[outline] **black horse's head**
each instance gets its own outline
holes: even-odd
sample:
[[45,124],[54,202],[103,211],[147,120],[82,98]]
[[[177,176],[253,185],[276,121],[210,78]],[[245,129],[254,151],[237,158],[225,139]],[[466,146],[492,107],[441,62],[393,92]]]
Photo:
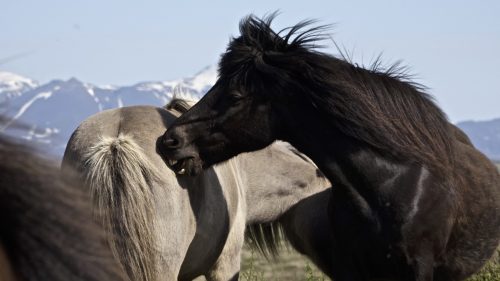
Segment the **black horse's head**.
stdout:
[[282,136],[283,128],[288,122],[283,122],[291,107],[298,107],[305,103],[295,93],[305,86],[301,84],[303,74],[311,74],[312,68],[300,58],[311,53],[311,46],[318,38],[318,33],[323,27],[310,29],[301,33],[297,32],[311,22],[303,22],[277,33],[270,28],[274,14],[262,20],[250,15],[240,23],[240,36],[231,40],[226,52],[222,56],[219,65],[219,80],[199,102],[175,121],[162,138],[160,150],[170,161],[170,165],[177,173],[198,174],[204,168],[228,159],[240,153],[263,148]]

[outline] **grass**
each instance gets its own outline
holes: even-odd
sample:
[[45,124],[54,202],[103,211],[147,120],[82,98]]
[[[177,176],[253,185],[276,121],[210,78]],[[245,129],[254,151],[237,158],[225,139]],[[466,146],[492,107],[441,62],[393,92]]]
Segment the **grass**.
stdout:
[[280,252],[280,256],[273,260],[268,260],[258,253],[255,252],[249,248],[245,247],[244,249],[242,263],[242,271],[240,276],[240,280],[245,281],[275,281],[288,280],[325,281],[330,280],[305,257],[295,251],[288,248],[283,248]]
[[[259,254],[254,252],[250,248],[246,248],[243,254],[242,271],[239,280],[246,281],[279,281],[283,280],[298,281],[326,281],[330,279],[323,274],[305,257],[290,249],[281,251],[282,254],[278,257],[276,261],[268,261]],[[467,281],[500,281],[500,248],[495,257],[477,274],[468,279]]]
[[240,279],[248,281],[259,281],[264,280],[264,274],[263,272],[256,269],[255,264],[255,255],[253,250],[251,250],[251,254],[250,258],[244,259],[244,263],[247,262],[246,268],[241,272],[241,274]]
[[468,281],[500,281],[500,247],[497,251],[495,255],[489,263],[477,274],[468,279]]

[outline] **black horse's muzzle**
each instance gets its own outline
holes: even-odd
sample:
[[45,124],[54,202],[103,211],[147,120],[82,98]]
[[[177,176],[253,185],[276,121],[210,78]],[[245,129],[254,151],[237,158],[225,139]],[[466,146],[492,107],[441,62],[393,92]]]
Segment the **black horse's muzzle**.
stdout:
[[168,166],[176,173],[179,174],[196,175],[200,173],[202,169],[202,164],[195,146],[191,143],[186,142],[186,136],[182,135],[184,131],[179,130],[175,127],[166,131],[160,139],[158,150],[166,161]]

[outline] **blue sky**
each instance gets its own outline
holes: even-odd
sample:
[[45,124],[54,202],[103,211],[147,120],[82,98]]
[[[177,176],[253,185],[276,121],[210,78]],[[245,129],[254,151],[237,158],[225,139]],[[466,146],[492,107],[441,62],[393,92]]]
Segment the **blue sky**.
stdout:
[[[56,78],[66,79],[72,77],[91,83],[124,85],[147,80],[166,80],[189,76],[208,65],[216,63],[231,35],[237,35],[239,19],[250,13],[261,15],[278,9],[282,12],[274,24],[277,29],[292,25],[303,19],[315,18],[324,23],[336,23],[332,33],[333,38],[354,53],[355,62],[368,64],[381,52],[386,63],[402,60],[418,77],[417,81],[429,87],[432,94],[447,113],[452,121],[471,119],[479,120],[500,117],[500,1],[494,1],[377,1],[263,1],[259,0],[247,1],[123,1],[0,0],[1,13],[0,20],[0,70],[10,71],[44,82]],[[326,52],[337,53],[333,47]]]

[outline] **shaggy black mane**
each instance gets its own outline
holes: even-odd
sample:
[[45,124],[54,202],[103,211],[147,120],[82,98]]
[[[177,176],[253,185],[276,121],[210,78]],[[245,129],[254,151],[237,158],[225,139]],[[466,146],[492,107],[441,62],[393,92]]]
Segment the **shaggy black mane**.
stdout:
[[325,32],[330,26],[312,26],[316,21],[304,21],[278,32],[272,31],[271,24],[276,15],[272,14],[260,20],[251,14],[240,22],[240,36],[232,39],[226,53],[222,55],[219,67],[220,80],[226,80],[234,87],[238,87],[247,94],[266,94],[272,99],[278,99],[292,95],[299,96],[306,101],[307,106],[311,106],[328,118],[332,125],[346,135],[364,143],[380,151],[402,159],[408,159],[424,165],[438,172],[446,172],[451,166],[454,148],[447,117],[437,106],[421,85],[414,83],[399,64],[383,69],[378,58],[369,70],[353,64],[344,57],[337,57],[321,52],[321,41],[330,38]]

